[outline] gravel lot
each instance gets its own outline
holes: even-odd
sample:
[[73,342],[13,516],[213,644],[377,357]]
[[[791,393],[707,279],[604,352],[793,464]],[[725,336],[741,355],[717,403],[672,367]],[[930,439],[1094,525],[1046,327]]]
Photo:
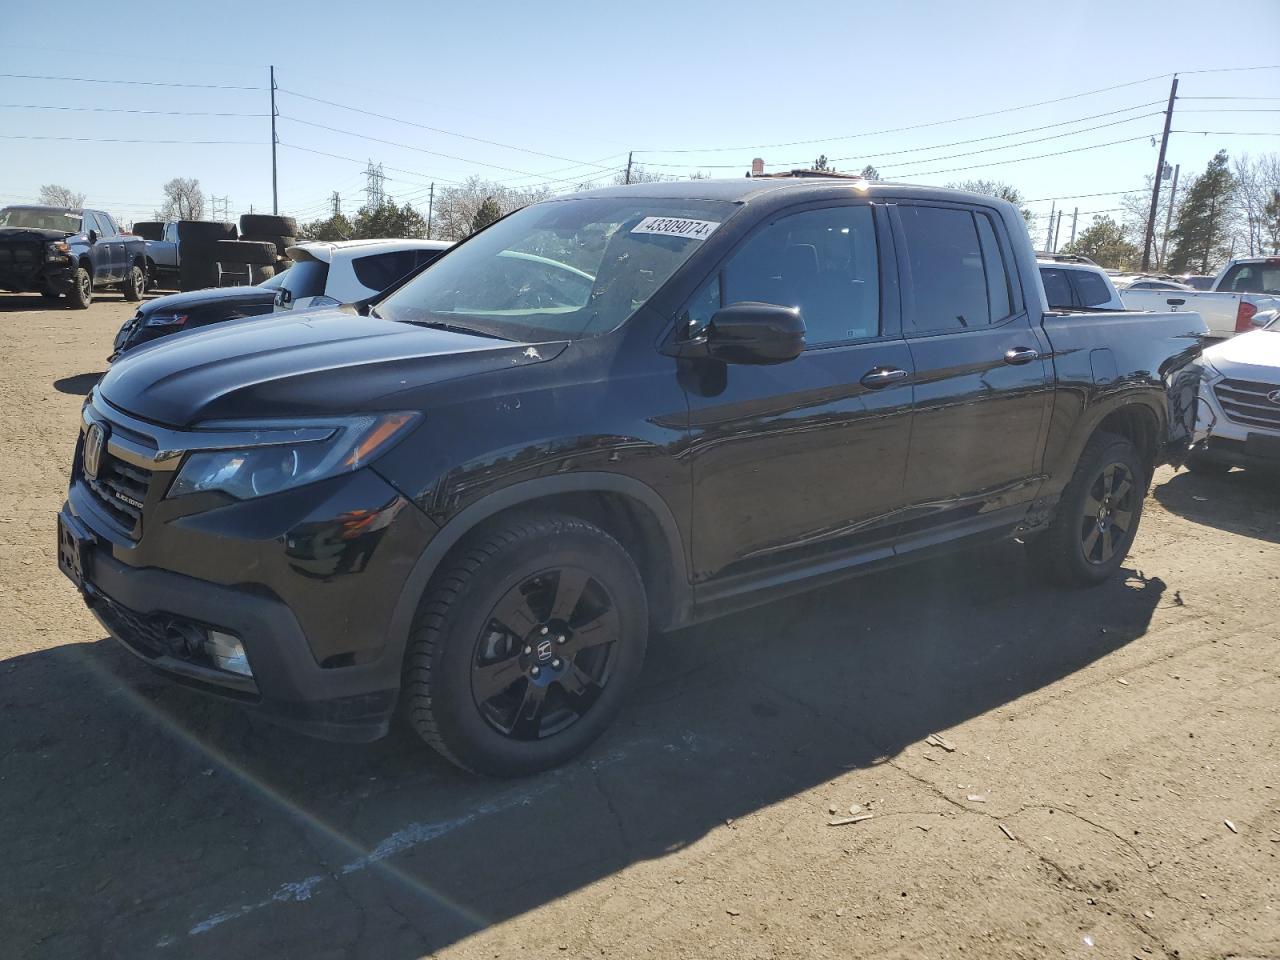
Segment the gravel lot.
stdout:
[[[586,760],[532,780],[494,783],[460,775],[402,731],[373,746],[335,745],[302,739],[155,677],[107,637],[55,567],[55,515],[64,493],[81,397],[104,368],[113,333],[134,307],[108,293],[88,311],[45,310],[38,297],[0,296],[6,358],[0,378],[0,421],[8,457],[0,484],[0,864],[0,955],[7,957],[565,957],[1095,957],[1259,958],[1280,956],[1280,483],[1237,471],[1214,481],[1161,469],[1125,577],[1088,592],[1048,589],[1029,578],[1016,545],[888,573],[655,640],[640,695]],[[835,827],[856,802],[875,816]],[[953,750],[925,742],[937,733]]]

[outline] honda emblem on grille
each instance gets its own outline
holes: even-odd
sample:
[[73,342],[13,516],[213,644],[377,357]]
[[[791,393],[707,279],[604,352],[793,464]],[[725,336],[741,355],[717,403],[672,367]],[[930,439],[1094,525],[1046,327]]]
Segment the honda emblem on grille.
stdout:
[[92,479],[96,479],[100,468],[102,452],[106,442],[106,430],[99,422],[93,422],[87,432],[83,448],[83,466],[85,474]]
[[1267,399],[1272,403],[1280,405],[1280,389],[1276,389],[1267,394]]

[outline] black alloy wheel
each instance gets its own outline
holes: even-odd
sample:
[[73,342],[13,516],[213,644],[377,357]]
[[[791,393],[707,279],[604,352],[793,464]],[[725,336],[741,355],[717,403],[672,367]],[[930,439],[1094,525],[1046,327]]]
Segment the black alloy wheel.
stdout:
[[1110,463],[1098,474],[1085,500],[1081,529],[1081,542],[1085,560],[1096,565],[1110,562],[1122,544],[1127,546],[1129,533],[1134,519],[1133,500],[1137,486],[1129,469],[1124,463]]
[[401,706],[409,723],[428,744],[460,767],[490,776],[524,776],[562,764],[584,750],[610,725],[640,677],[650,625],[645,585],[630,554],[609,532],[580,517],[529,510],[493,520],[464,539],[436,571],[421,600],[406,650]]
[[494,608],[477,642],[471,675],[472,694],[483,717],[499,733],[518,740],[533,740],[555,735],[568,728],[592,709],[609,681],[613,647],[621,633],[616,606],[606,587],[582,567],[561,567],[536,573],[510,589]]

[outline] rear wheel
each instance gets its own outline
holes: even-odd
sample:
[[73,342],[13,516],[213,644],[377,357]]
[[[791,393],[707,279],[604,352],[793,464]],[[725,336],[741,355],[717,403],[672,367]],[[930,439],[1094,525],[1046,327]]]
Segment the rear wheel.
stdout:
[[133,302],[141,301],[145,291],[146,275],[142,267],[135,264],[128,271],[122,285],[122,289],[125,300]]
[[1099,433],[1090,440],[1059,503],[1057,512],[1048,529],[1027,546],[1043,571],[1055,582],[1085,586],[1101,583],[1115,574],[1123,563],[1136,534],[1140,519],[1149,472],[1131,441],[1113,434]]
[[572,516],[514,517],[474,538],[434,580],[419,608],[407,656],[404,691],[405,706],[412,726],[432,746],[460,767],[492,776],[521,776],[559,765],[584,749],[611,723],[638,676],[647,639],[648,617],[644,588],[634,563],[616,540],[598,527]]
[[78,267],[74,273],[72,285],[67,295],[68,304],[74,309],[86,309],[91,305],[93,296],[92,277],[86,268]]

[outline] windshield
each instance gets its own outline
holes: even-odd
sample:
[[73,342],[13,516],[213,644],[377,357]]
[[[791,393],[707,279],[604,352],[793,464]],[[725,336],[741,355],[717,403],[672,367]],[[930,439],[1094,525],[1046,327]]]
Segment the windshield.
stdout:
[[729,202],[626,197],[572,199],[535,204],[509,216],[447,255],[376,306],[379,315],[396,321],[457,326],[511,340],[572,339],[600,335],[618,327],[649,299],[737,207]]
[[19,227],[65,231],[69,233],[79,232],[81,227],[81,214],[51,209],[9,208],[0,209],[0,227]]

